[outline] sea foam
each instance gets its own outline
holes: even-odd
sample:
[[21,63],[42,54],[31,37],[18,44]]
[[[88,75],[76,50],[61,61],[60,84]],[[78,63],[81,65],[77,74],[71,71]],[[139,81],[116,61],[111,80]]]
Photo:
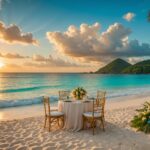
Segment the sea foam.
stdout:
[[[27,99],[23,99],[13,100],[1,100],[0,103],[0,108],[2,108],[15,107],[24,106],[38,104],[42,103],[43,96],[39,97]],[[51,102],[54,102],[58,100],[58,97],[55,96],[51,96],[50,99]]]

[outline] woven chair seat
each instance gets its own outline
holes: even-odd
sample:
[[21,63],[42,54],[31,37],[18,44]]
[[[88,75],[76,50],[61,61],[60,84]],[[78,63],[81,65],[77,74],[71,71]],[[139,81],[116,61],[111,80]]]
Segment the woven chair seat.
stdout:
[[[83,113],[84,116],[87,117],[93,117],[93,112],[87,112]],[[98,118],[102,116],[101,115],[100,112],[94,112],[94,118]]]
[[51,117],[55,117],[62,116],[65,114],[63,112],[55,111],[51,111],[50,114]]

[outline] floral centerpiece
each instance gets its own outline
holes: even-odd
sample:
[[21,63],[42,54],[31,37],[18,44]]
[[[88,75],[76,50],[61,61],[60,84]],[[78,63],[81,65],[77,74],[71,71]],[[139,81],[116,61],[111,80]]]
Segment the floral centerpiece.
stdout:
[[145,102],[144,105],[144,107],[142,108],[137,110],[137,111],[139,114],[135,116],[134,117],[132,121],[131,122],[131,126],[135,128],[137,128],[137,130],[142,131],[146,133],[150,133],[150,104],[149,102]]
[[72,92],[72,93],[75,99],[80,100],[82,100],[84,96],[86,96],[87,93],[86,90],[81,87],[79,87],[75,88]]

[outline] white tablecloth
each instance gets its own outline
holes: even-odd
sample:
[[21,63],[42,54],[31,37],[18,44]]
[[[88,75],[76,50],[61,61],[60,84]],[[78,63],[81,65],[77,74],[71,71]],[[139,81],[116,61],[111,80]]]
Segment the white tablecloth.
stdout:
[[64,112],[65,116],[65,120],[64,129],[73,131],[77,131],[81,130],[83,125],[82,115],[85,111],[86,112],[92,111],[93,105],[92,106],[92,101],[88,102],[85,102],[77,100],[78,101],[67,102],[63,101],[59,101],[58,104],[58,111]]

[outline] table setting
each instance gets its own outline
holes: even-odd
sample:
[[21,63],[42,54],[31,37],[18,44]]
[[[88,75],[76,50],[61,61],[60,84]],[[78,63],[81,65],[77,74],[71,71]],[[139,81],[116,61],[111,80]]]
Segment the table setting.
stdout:
[[72,91],[72,97],[67,97],[67,100],[59,100],[58,103],[58,111],[60,111],[64,113],[65,117],[65,121],[64,128],[65,130],[78,131],[82,129],[83,127],[83,122],[82,115],[85,111],[86,112],[92,111],[93,107],[93,103],[86,95],[87,93],[83,88],[79,87]]

